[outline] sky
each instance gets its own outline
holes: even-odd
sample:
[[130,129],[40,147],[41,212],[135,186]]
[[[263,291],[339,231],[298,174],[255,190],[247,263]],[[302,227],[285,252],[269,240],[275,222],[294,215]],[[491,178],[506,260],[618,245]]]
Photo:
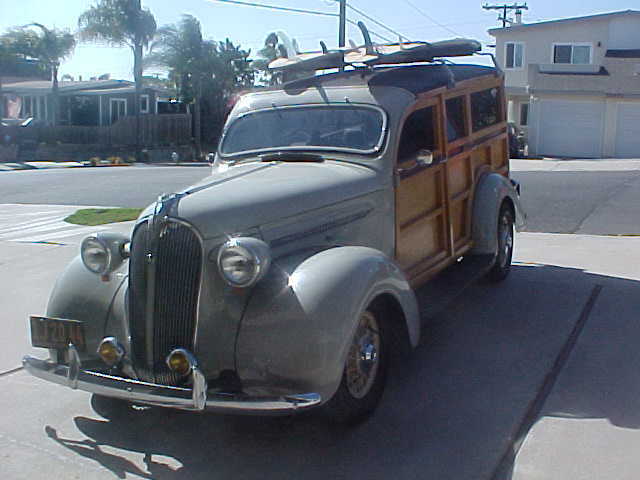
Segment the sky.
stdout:
[[[143,6],[151,10],[159,26],[178,22],[181,14],[191,14],[201,21],[204,37],[215,40],[228,39],[255,53],[261,48],[267,35],[273,31],[283,31],[297,40],[302,50],[318,50],[319,40],[324,40],[330,48],[337,46],[338,18],[283,12],[223,3],[213,0],[142,0]],[[486,31],[499,25],[497,20],[498,12],[482,10],[482,0],[435,1],[415,0],[348,0],[348,3],[394,31],[412,40],[434,41],[455,37],[475,38],[484,44],[484,51],[493,51],[487,48],[494,40]],[[0,33],[11,27],[36,22],[52,27],[77,30],[77,17],[95,2],[89,0],[0,0]],[[132,79],[132,54],[128,48],[115,48],[104,45],[79,43],[73,55],[61,65],[60,76],[66,73],[87,78],[107,73],[117,79]],[[630,9],[640,9],[639,0],[608,0],[604,2],[592,0],[530,0],[522,18],[525,23]],[[258,3],[333,13],[339,12],[337,0],[246,0]],[[364,20],[370,30],[396,40],[396,35],[349,9],[348,18],[353,21]],[[361,38],[357,27],[348,26],[347,37],[360,44]],[[145,74],[163,74],[157,69],[150,69]]]

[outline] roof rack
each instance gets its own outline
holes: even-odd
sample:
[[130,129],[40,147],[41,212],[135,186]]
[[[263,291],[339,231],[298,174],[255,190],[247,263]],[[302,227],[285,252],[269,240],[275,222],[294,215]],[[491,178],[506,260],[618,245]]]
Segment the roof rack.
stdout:
[[387,44],[373,44],[367,28],[361,20],[358,24],[364,40],[364,44],[360,46],[353,45],[333,50],[328,50],[324,42],[320,42],[322,50],[311,52],[298,52],[294,55],[275,59],[269,65],[269,69],[284,71],[312,71],[362,65],[370,66],[388,64],[399,64],[423,62],[430,62],[437,58],[472,55],[481,51],[481,44],[475,40],[469,39],[455,39],[430,43],[426,42],[402,42]]

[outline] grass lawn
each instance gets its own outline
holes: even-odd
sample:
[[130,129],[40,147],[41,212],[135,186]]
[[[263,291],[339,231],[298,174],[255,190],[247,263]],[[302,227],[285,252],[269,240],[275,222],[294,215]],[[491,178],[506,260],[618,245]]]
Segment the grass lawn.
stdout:
[[107,208],[101,209],[96,208],[92,209],[81,209],[64,219],[66,222],[81,225],[93,226],[97,225],[135,220],[143,209],[141,208]]

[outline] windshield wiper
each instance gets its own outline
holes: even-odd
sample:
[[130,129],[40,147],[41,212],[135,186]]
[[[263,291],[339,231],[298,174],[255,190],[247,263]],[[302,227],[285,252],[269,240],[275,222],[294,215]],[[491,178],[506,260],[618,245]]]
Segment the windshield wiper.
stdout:
[[288,162],[324,162],[324,157],[318,154],[290,151],[292,152],[280,152],[265,154],[260,156],[260,160],[263,162],[279,161]]

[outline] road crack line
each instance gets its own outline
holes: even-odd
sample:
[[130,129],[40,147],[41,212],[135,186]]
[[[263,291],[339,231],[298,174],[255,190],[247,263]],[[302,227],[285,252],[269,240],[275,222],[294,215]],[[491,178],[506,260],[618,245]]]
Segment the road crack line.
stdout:
[[517,428],[497,466],[490,478],[492,480],[500,480],[506,478],[514,465],[515,459],[528,433],[539,417],[546,401],[553,389],[581,334],[603,288],[599,283],[593,287],[589,297],[582,310],[580,315],[567,339],[557,355],[552,367],[545,377],[535,397],[529,404],[522,420]]

